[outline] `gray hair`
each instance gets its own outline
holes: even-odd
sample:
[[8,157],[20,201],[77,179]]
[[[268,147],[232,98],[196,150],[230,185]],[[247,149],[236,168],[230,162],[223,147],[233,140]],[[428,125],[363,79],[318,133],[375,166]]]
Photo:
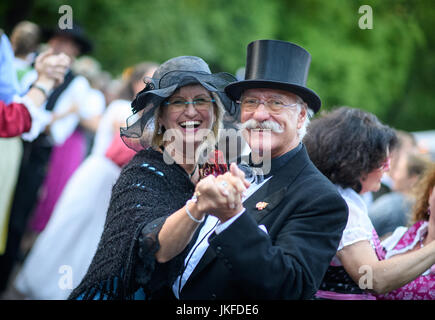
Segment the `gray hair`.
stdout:
[[305,120],[301,128],[297,129],[297,133],[300,141],[302,141],[307,131],[307,128],[310,122],[310,121],[314,114],[314,111],[310,108],[308,106],[303,100],[302,98],[296,95],[297,99],[296,103],[298,104],[298,112],[299,114],[302,110],[303,107],[306,111],[306,115]]

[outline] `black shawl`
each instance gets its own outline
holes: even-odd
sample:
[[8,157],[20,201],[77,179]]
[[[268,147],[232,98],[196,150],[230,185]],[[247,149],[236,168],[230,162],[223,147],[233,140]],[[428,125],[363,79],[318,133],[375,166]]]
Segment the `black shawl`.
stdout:
[[113,188],[103,233],[99,243],[97,251],[87,272],[78,287],[73,290],[69,299],[132,299],[135,293],[139,288],[139,284],[136,279],[135,270],[139,265],[143,266],[138,257],[138,240],[144,226],[157,219],[162,221],[159,225],[171,214],[181,208],[194,192],[194,186],[183,168],[176,164],[169,165],[164,163],[163,154],[150,148],[139,152],[123,170]]

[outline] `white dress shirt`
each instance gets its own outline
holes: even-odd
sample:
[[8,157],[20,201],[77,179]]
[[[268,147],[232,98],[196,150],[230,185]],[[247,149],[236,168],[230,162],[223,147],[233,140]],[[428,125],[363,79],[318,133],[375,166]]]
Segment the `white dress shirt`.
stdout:
[[[179,293],[190,276],[206,251],[209,245],[208,238],[215,231],[217,235],[227,228],[245,212],[245,208],[242,211],[223,223],[222,224],[216,216],[208,215],[204,224],[201,229],[197,239],[194,245],[185,259],[185,267],[184,271],[175,281],[172,288],[175,295],[179,300]],[[246,200],[266,182],[272,177],[270,177],[258,184],[251,184],[247,190],[243,202]],[[267,233],[266,228],[261,224],[260,229]]]

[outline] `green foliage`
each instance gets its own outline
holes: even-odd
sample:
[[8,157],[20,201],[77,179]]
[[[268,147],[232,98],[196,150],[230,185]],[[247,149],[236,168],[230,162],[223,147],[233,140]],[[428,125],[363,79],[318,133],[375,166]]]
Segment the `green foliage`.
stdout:
[[245,0],[232,2],[225,0],[206,1],[194,0],[167,0],[147,1],[133,0],[129,1],[115,0],[71,1],[41,0],[35,4],[33,21],[40,23],[51,21],[51,25],[55,25],[60,16],[57,12],[60,5],[67,4],[72,6],[75,20],[85,27],[90,37],[95,43],[94,55],[100,60],[104,67],[114,73],[118,73],[127,66],[146,60],[161,62],[178,55],[197,55],[202,57],[215,69],[233,72],[245,63],[246,47],[247,43],[258,38],[273,38],[275,33],[274,18],[277,6],[274,2],[266,3],[262,0]]
[[[162,62],[171,57],[182,55],[195,55],[203,57],[210,65],[213,71],[225,71],[233,73],[245,63],[247,43],[257,39],[278,39],[294,42],[306,48],[313,55],[308,86],[318,93],[322,99],[324,110],[343,104],[373,112],[389,125],[406,130],[434,129],[435,114],[433,89],[435,82],[435,35],[433,31],[435,22],[435,12],[432,0],[300,0],[296,1],[282,0],[140,0],[95,0],[89,1],[35,0],[27,18],[43,25],[55,25],[60,16],[57,10],[61,4],[72,5],[75,20],[84,26],[95,45],[94,55],[111,74],[118,74],[126,67],[144,60]],[[373,29],[360,30],[358,22],[362,14],[358,12],[359,7],[367,4],[373,8]],[[0,26],[8,15],[8,2],[1,2],[0,7]]]
[[395,2],[390,1],[391,7],[389,11],[378,7],[380,2],[372,2],[374,21],[373,29],[361,30],[358,25],[360,15],[358,11],[359,6],[371,1],[358,2],[352,1],[334,1],[328,2],[317,0],[304,1],[305,6],[293,11],[289,7],[282,11],[291,13],[281,31],[286,33],[281,36],[286,40],[299,43],[312,53],[311,75],[308,83],[322,98],[324,105],[328,108],[339,105],[347,105],[364,109],[378,114],[381,118],[386,115],[387,109],[401,92],[407,80],[416,45],[421,41],[421,30],[412,17],[396,15],[394,11]]

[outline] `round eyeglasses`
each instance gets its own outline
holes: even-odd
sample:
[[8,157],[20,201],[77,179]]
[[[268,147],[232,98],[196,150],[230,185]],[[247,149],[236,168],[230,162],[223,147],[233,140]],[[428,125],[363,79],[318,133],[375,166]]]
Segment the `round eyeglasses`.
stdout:
[[239,104],[240,104],[243,109],[248,112],[252,112],[256,111],[259,105],[262,104],[271,112],[275,113],[287,108],[291,108],[296,106],[300,104],[299,103],[287,104],[282,101],[278,99],[270,99],[266,100],[266,101],[255,98],[246,97],[241,100],[235,101]]
[[201,111],[208,110],[212,105],[215,101],[214,99],[198,98],[191,101],[187,101],[183,99],[177,99],[168,101],[163,104],[170,106],[168,107],[171,107],[172,111],[183,111],[187,108],[189,104],[192,104],[196,110]]

